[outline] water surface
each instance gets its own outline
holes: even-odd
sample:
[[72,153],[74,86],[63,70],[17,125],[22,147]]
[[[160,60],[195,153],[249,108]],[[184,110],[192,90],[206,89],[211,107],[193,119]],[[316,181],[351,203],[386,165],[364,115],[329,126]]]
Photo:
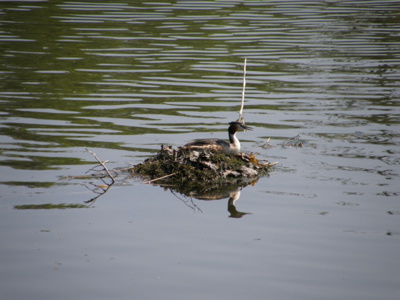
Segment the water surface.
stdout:
[[[344,299],[397,299],[400,294],[399,281],[400,208],[399,204],[400,150],[399,68],[400,58],[400,8],[397,1],[214,1],[132,2],[7,1],[0,3],[0,87],[1,275],[0,289],[6,299],[89,299],[156,299],[167,295],[172,299],[217,299]],[[239,218],[229,218],[228,199],[209,201],[192,199],[155,186],[143,184],[122,174],[111,188],[90,205],[84,202],[98,196],[91,190],[101,182],[94,179],[68,179],[64,177],[83,175],[97,163],[85,148],[92,150],[112,168],[121,168],[136,164],[158,151],[162,143],[177,147],[195,138],[211,137],[226,138],[227,123],[237,119],[240,106],[244,57],[248,59],[244,118],[256,130],[239,134],[244,152],[253,152],[258,158],[279,163],[270,175],[243,189],[235,206],[238,211],[248,213]]]

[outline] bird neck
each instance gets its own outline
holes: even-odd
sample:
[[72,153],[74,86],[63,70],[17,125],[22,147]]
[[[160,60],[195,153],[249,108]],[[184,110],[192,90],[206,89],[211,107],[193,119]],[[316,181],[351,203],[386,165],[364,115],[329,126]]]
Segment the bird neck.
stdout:
[[241,146],[239,141],[238,138],[237,138],[235,133],[229,133],[229,140],[231,145],[236,149],[240,150],[240,146]]
[[236,136],[237,128],[237,126],[233,124],[228,129],[229,134],[230,150],[234,153],[238,153],[240,150],[241,146],[239,141]]

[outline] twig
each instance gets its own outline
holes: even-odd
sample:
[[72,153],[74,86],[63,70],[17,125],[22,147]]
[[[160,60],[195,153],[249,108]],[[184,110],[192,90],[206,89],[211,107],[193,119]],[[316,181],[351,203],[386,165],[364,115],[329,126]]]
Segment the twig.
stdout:
[[179,172],[175,172],[171,174],[170,174],[160,177],[144,182],[142,183],[144,184],[148,184],[152,182],[166,178],[174,175],[178,173]]
[[194,211],[196,211],[196,209],[202,213],[202,210],[193,202],[193,198],[192,197],[188,197],[184,195],[182,195],[186,198],[190,198],[191,205],[186,201],[177,195],[173,190],[174,189],[170,189],[170,192],[177,198],[181,201],[187,206],[189,207]]
[[243,118],[243,114],[244,102],[245,96],[246,78],[246,71],[247,59],[246,57],[244,61],[243,72],[243,81],[242,98],[241,107],[239,113],[239,117],[238,121],[244,123]]
[[114,177],[113,177],[108,169],[105,165],[105,162],[103,162],[96,156],[97,155],[88,149],[86,148],[85,147],[86,151],[87,151],[95,158],[104,169],[105,170],[112,181],[112,185],[115,181]]

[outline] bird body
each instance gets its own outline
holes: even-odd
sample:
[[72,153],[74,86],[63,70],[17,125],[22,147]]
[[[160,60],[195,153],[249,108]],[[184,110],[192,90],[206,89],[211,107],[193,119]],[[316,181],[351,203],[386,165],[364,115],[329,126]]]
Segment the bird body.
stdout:
[[208,150],[221,151],[230,154],[239,154],[241,147],[240,142],[236,136],[236,133],[239,129],[252,130],[252,128],[240,122],[237,121],[229,123],[230,125],[228,129],[229,137],[229,142],[221,139],[203,139],[195,140],[185,145],[184,148],[191,150]]

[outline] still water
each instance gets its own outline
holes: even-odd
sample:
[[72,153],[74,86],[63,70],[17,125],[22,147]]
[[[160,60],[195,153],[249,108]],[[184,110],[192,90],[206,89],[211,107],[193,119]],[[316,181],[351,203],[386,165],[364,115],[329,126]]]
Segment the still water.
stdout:
[[[0,277],[1,299],[231,299],[399,299],[400,293],[400,34],[400,6],[398,1],[281,1],[93,1],[0,1],[0,189]],[[227,123],[238,118],[242,89],[242,71],[244,58],[248,59],[244,119],[256,130],[239,134],[244,152],[252,152],[260,159],[278,163],[270,175],[243,189],[235,206],[237,211],[249,213],[234,219],[228,209],[228,199],[207,201],[183,196],[157,186],[142,183],[122,173],[115,184],[91,203],[85,202],[99,195],[99,180],[67,177],[83,175],[98,163],[84,148],[90,149],[112,169],[134,165],[157,152],[163,143],[176,147],[196,138],[226,138]]]

